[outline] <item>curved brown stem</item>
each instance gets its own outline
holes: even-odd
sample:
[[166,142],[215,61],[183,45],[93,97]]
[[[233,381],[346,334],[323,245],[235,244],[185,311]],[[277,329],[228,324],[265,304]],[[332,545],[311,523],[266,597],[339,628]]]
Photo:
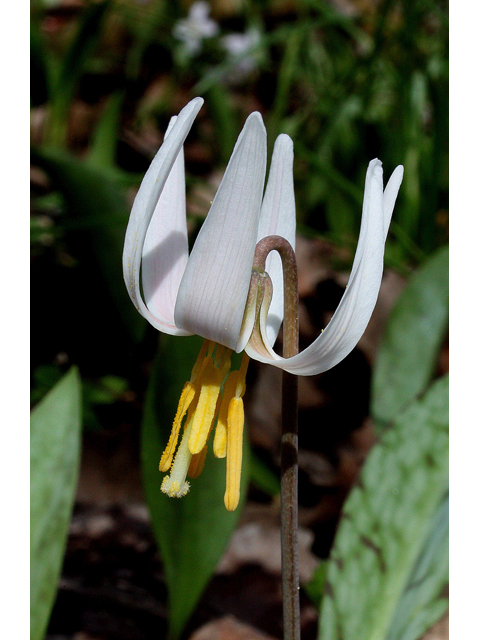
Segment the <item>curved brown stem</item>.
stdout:
[[[299,572],[298,565],[298,379],[296,375],[282,371],[282,423],[281,446],[281,539],[284,640],[300,640]],[[266,257],[270,251],[277,250],[282,260],[284,281],[283,357],[288,358],[298,353],[299,328],[298,323],[298,279],[295,255],[292,247],[283,237],[270,236],[258,242],[255,254],[254,268],[264,271]]]

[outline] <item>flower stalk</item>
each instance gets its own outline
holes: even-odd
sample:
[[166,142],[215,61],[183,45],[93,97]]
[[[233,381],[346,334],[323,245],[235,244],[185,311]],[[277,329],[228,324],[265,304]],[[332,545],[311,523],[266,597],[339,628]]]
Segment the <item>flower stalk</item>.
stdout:
[[[281,544],[283,616],[284,640],[300,640],[299,570],[298,561],[298,377],[284,370],[282,374],[281,477]],[[266,257],[274,249],[280,254],[283,270],[284,307],[283,334],[283,358],[289,358],[297,354],[299,349],[298,292],[298,276],[294,250],[285,238],[278,236],[268,236],[257,244],[254,260],[254,269],[262,272],[265,267]]]

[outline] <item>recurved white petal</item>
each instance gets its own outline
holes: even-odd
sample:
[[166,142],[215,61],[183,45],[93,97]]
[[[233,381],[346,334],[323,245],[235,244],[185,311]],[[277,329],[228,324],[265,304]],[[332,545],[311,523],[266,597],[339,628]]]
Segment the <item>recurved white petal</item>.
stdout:
[[[279,235],[286,239],[295,250],[295,241],[296,219],[293,174],[293,142],[287,134],[280,134],[275,143],[268,179],[262,206],[257,242],[266,236]],[[277,252],[270,252],[266,262],[266,269],[273,283],[273,298],[269,309],[266,326],[267,335],[270,344],[274,345],[283,317],[283,271],[280,257]],[[245,348],[245,343],[241,345],[241,349]]]
[[404,167],[399,164],[393,172],[384,191],[383,207],[384,215],[384,236],[386,240],[395,203],[404,174]]
[[248,118],[238,139],[221,183],[206,219],[198,235],[190,257],[179,289],[175,311],[175,322],[176,326],[236,350],[247,298],[258,229],[266,163],[266,132],[260,114],[254,112]]
[[[173,322],[173,307],[171,297],[166,304],[159,304],[155,299],[150,310],[145,304],[140,289],[140,270],[143,254],[147,259],[147,273],[143,283],[147,285],[146,297],[151,301],[160,281],[163,291],[175,291],[184,266],[185,256],[186,229],[181,218],[184,214],[183,205],[175,206],[173,210],[168,209],[172,199],[180,193],[179,177],[183,160],[176,164],[176,160],[196,116],[203,103],[203,98],[196,98],[189,103],[171,123],[164,141],[146,173],[134,202],[126,232],[123,256],[123,271],[128,293],[139,312],[157,329],[166,333],[181,335],[187,335],[186,331],[176,327]],[[145,239],[154,213],[156,230],[165,224],[160,242],[155,242],[153,235],[150,236],[146,251],[144,251]],[[149,263],[148,256],[153,249],[157,262],[154,269]],[[167,187],[165,198],[161,197],[168,179],[175,165],[172,178]],[[161,247],[166,248],[171,232],[172,246],[164,252]]]
[[[314,375],[330,369],[343,359],[355,346],[366,328],[377,299],[383,270],[384,242],[384,201],[381,163],[377,159],[370,163],[367,174],[360,236],[350,278],[346,290],[338,307],[330,322],[318,338],[306,349],[296,356],[286,360],[277,356],[266,342],[266,328],[261,329],[265,348],[260,349],[247,345],[246,351],[251,357],[284,369],[298,375]],[[397,181],[400,172],[394,177]],[[269,357],[265,356],[268,349]]]
[[[179,286],[188,258],[188,242],[186,218],[185,174],[183,148],[181,148],[161,193],[148,227],[142,252],[141,276],[146,306],[155,318],[169,328],[172,334],[180,333],[174,322],[174,308]],[[173,118],[165,136],[167,140],[174,122]]]

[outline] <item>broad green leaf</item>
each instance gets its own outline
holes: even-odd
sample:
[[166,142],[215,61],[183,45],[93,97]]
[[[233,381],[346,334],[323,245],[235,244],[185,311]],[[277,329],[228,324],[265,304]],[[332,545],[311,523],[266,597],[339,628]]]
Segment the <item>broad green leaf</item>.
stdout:
[[406,588],[397,608],[396,616],[391,625],[387,640],[417,640],[441,617],[448,607],[448,600],[444,597],[437,597],[448,582],[448,567],[449,499],[447,494],[440,504],[432,521],[431,529],[426,543],[417,561]]
[[438,508],[446,493],[448,478],[448,376],[434,383],[421,400],[413,402],[392,427],[384,432],[381,442],[373,448],[362,471],[358,485],[352,491],[346,502],[328,565],[321,610],[319,636],[323,640],[415,640],[444,611],[445,603],[438,598],[446,580],[446,546],[441,530],[445,525],[443,506]]
[[413,276],[400,297],[388,321],[379,351],[373,375],[372,390],[372,415],[378,422],[383,423],[393,420],[404,408],[424,391],[432,377],[438,356],[438,352],[444,338],[448,319],[448,248],[442,248],[433,255]]
[[226,511],[223,500],[225,489],[225,460],[216,459],[211,452],[211,442],[203,472],[198,478],[190,482],[191,486],[189,493],[181,499],[170,498],[159,491],[163,475],[158,470],[159,460],[168,438],[184,383],[190,379],[191,372],[202,343],[197,337],[180,338],[162,336],[161,346],[155,361],[147,396],[142,429],[141,451],[143,479],[146,499],[150,510],[153,529],[164,565],[169,596],[170,618],[170,638],[178,638],[207,585],[232,533],[241,511],[248,478],[248,448],[244,446],[244,461],[242,475],[241,503],[233,514]]
[[122,278],[122,255],[125,231],[127,225],[129,213],[122,175],[112,170],[83,162],[68,153],[45,148],[32,150],[32,161],[45,169],[58,189],[64,196],[68,206],[69,226],[85,233],[84,260],[97,260],[99,272],[107,286],[118,313],[118,318],[122,320],[135,340],[139,340],[144,331],[145,323],[130,301]]
[[75,496],[80,458],[81,412],[81,384],[77,369],[73,367],[31,412],[31,537],[30,541],[31,563],[31,640],[43,640],[55,597],[66,545],[69,524]]

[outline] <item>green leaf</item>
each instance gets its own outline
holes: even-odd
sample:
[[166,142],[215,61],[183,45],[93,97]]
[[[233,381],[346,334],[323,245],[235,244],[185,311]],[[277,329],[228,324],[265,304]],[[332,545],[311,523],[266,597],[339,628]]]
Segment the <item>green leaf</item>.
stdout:
[[82,257],[89,261],[95,259],[117,309],[119,319],[123,321],[134,340],[140,340],[146,324],[129,299],[122,276],[122,256],[125,232],[129,215],[126,193],[123,184],[124,177],[115,171],[83,162],[65,152],[45,148],[32,150],[32,161],[46,170],[58,189],[64,196],[68,206],[69,222],[70,227],[85,232],[84,253]]
[[162,336],[161,346],[155,361],[148,391],[142,428],[141,450],[143,479],[146,499],[150,510],[153,530],[158,543],[165,570],[169,595],[170,621],[170,638],[178,638],[208,583],[233,531],[241,511],[245,495],[248,476],[248,448],[244,446],[244,458],[240,504],[234,513],[226,512],[223,501],[226,474],[225,461],[214,458],[210,447],[202,474],[192,482],[189,493],[181,499],[170,498],[160,492],[162,476],[158,470],[159,460],[169,435],[183,385],[188,379],[203,341],[195,337],[185,338]]
[[422,399],[414,402],[382,437],[382,441],[371,450],[358,484],[347,499],[328,565],[320,619],[319,638],[323,640],[415,640],[444,612],[445,602],[438,599],[446,581],[446,545],[443,531],[446,525],[444,506],[439,506],[446,494],[448,478],[448,376],[434,383]]
[[76,489],[80,456],[81,410],[81,384],[77,369],[73,367],[33,410],[31,416],[31,538],[30,542],[31,560],[31,640],[41,640],[45,634],[55,597],[66,545],[68,530]]
[[423,635],[446,612],[448,605],[447,597],[435,597],[448,582],[448,567],[449,499],[447,494],[441,502],[433,519],[430,533],[409,580],[408,584],[398,605],[397,611],[386,640],[415,640]]
[[433,255],[413,276],[400,297],[388,321],[379,351],[373,375],[371,413],[378,422],[383,423],[390,421],[403,409],[424,391],[432,377],[438,357],[438,352],[444,338],[448,319],[448,248],[442,248]]

